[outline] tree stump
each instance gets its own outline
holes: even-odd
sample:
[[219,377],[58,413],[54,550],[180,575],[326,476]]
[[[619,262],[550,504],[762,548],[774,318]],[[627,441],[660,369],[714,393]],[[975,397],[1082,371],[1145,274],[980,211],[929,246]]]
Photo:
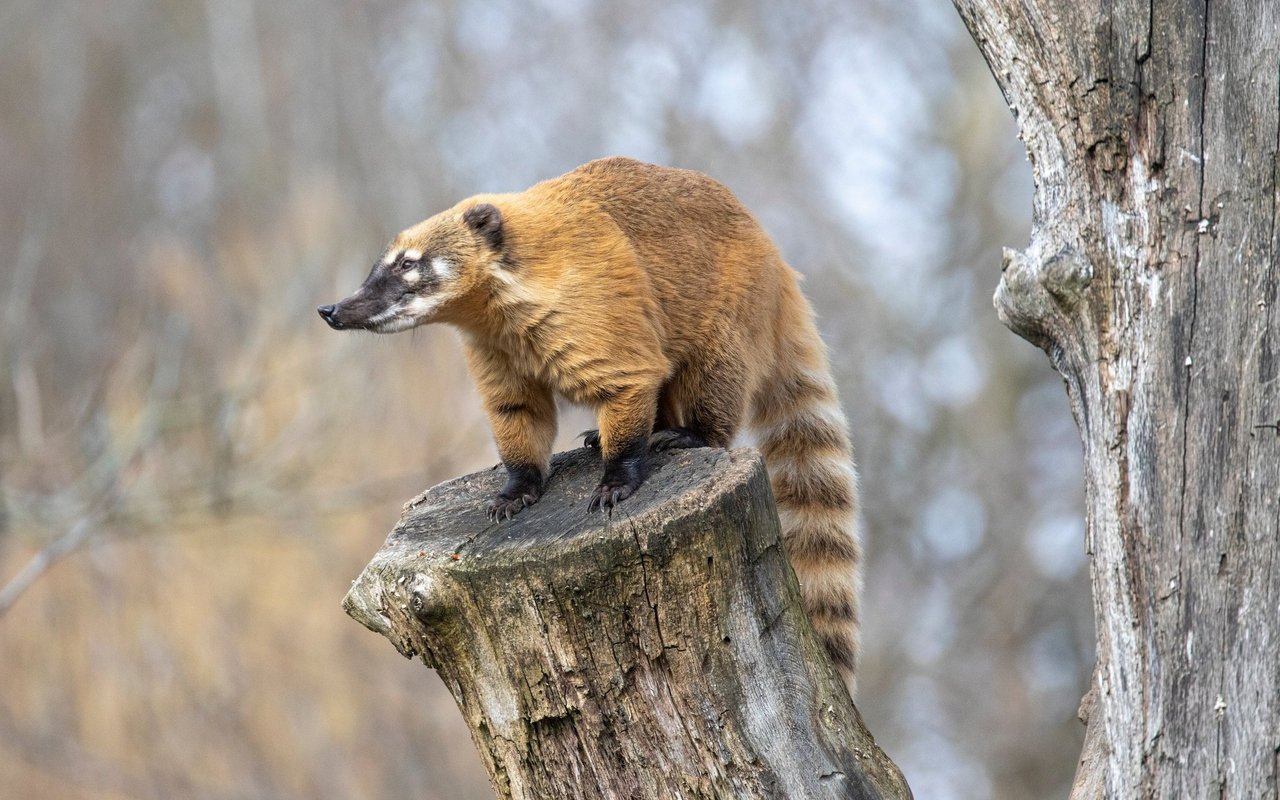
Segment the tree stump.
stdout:
[[597,453],[583,449],[556,456],[545,495],[513,520],[490,524],[484,504],[505,479],[499,468],[443,483],[407,504],[399,524],[350,590],[343,605],[352,617],[389,639],[405,657],[419,656],[437,670],[459,705],[499,796],[506,798],[907,798],[912,796],[897,768],[874,743],[803,613],[794,576],[783,554],[779,524],[764,466],[755,450],[687,450],[656,456],[654,473],[636,494],[607,515],[587,511],[587,499],[602,470]]

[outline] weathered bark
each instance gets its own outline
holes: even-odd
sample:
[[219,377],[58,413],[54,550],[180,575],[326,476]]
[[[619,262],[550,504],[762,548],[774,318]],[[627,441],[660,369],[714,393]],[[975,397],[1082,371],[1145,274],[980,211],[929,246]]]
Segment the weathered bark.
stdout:
[[347,613],[436,669],[456,699],[500,796],[515,798],[902,798],[911,796],[899,772],[872,740],[801,609],[795,580],[781,549],[779,525],[766,474],[755,450],[686,450],[658,458],[653,476],[610,517],[586,511],[588,493],[598,481],[600,461],[587,449],[556,456],[547,492],[538,504],[495,526],[485,516],[484,503],[503,483],[499,470],[476,474],[440,485],[408,505],[399,525],[348,593]]
[[1271,0],[1144,2],[1133,0],[954,0],[1012,108],[1032,162],[1036,184],[1032,239],[1024,253],[1009,252],[995,302],[1006,325],[1046,350],[1065,380],[1086,453],[1088,537],[1098,643],[1087,747],[1077,778],[1075,797],[1276,797],[1280,746],[1280,522],[1280,457],[1276,298],[1278,101],[1280,97],[1280,5]]

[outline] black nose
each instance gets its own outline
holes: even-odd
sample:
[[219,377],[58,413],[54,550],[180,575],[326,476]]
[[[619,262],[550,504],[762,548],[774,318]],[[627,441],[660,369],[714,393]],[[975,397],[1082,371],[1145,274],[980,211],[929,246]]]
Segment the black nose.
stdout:
[[338,327],[338,323],[335,317],[336,306],[332,304],[318,306],[317,311],[322,318],[332,327]]

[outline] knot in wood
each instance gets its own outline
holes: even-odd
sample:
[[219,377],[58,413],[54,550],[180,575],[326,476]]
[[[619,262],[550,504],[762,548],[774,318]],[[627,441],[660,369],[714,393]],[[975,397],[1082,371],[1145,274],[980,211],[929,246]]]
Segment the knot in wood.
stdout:
[[1052,295],[1066,308],[1073,308],[1079,303],[1091,282],[1094,273],[1092,264],[1070,245],[1066,245],[1046,261],[1041,270],[1041,282],[1047,291]]

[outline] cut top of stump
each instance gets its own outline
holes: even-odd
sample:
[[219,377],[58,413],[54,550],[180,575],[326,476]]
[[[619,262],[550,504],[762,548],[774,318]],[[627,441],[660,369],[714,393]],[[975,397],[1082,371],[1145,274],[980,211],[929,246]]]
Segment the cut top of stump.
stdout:
[[[351,616],[374,632],[389,635],[380,593],[386,569],[442,570],[465,573],[480,563],[487,572],[528,562],[575,558],[620,536],[633,548],[636,536],[666,528],[677,518],[693,516],[717,504],[724,493],[739,489],[764,468],[757,452],[749,448],[727,450],[704,448],[653,454],[652,475],[628,498],[609,511],[588,511],[588,501],[603,472],[598,452],[582,448],[558,454],[552,460],[550,474],[541,499],[509,520],[491,521],[487,515],[487,503],[505,485],[506,473],[502,465],[441,483],[405,504],[402,516],[382,547],[349,591],[343,606]],[[640,541],[641,549],[648,549],[648,541]]]
[[407,504],[399,526],[386,543],[389,547],[403,539],[409,544],[427,544],[446,549],[453,544],[459,556],[518,559],[551,557],[581,547],[583,538],[623,525],[632,525],[653,513],[665,517],[660,523],[710,507],[721,494],[746,482],[762,466],[754,449],[725,450],[704,448],[653,454],[653,473],[633,494],[609,511],[588,511],[588,501],[602,474],[602,461],[594,450],[584,448],[555,455],[542,499],[510,519],[494,523],[486,518],[487,501],[505,484],[506,472],[501,466],[440,484]]

